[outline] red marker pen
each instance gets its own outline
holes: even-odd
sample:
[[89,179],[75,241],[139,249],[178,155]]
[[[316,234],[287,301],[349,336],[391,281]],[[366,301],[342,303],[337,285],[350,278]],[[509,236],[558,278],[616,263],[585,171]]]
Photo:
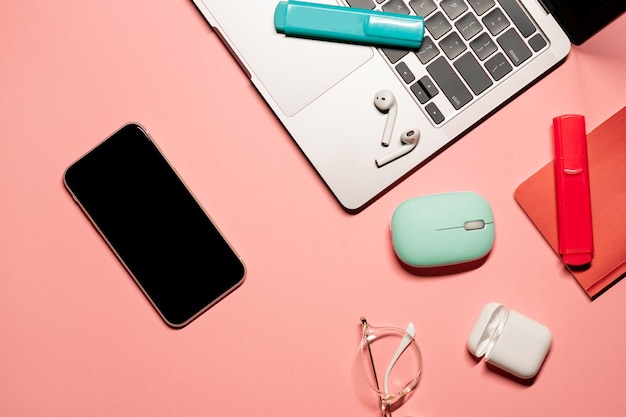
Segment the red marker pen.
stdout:
[[581,267],[591,263],[594,248],[591,212],[591,206],[585,124],[584,116],[577,115],[564,115],[553,119],[554,142],[555,156],[554,163],[557,207],[558,247],[559,253],[564,263],[573,267]]

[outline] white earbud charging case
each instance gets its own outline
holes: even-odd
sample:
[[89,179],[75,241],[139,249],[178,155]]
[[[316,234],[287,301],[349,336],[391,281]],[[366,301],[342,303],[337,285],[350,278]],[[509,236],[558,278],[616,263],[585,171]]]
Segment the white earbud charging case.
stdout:
[[537,374],[545,359],[550,348],[552,340],[552,334],[547,327],[513,310],[508,310],[498,303],[489,303],[483,309],[469,337],[467,346],[470,352],[477,357],[484,357],[486,362],[522,379],[531,379]]

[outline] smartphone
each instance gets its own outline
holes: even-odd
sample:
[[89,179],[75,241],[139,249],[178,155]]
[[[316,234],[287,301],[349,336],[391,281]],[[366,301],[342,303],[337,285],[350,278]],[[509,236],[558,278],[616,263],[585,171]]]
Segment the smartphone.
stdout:
[[137,124],[127,124],[67,168],[64,175],[65,186],[166,323],[175,328],[183,327],[239,286],[244,281],[245,269],[243,262],[188,189],[143,127]]

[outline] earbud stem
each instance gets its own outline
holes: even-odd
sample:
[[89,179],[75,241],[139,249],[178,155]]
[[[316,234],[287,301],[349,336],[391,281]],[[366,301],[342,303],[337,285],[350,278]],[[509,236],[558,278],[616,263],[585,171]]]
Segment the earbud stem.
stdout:
[[376,164],[379,168],[407,154],[412,151],[415,147],[415,145],[402,145],[399,149],[380,158],[376,159]]
[[397,111],[395,105],[389,110],[386,121],[381,142],[383,146],[387,146],[390,144],[396,117]]

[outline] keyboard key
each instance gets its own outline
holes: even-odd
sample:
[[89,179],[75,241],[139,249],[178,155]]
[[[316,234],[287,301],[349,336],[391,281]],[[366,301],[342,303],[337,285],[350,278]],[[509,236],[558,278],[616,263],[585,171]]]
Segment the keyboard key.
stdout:
[[546,40],[543,37],[540,33],[538,33],[532,37],[528,42],[532,49],[536,52],[544,48],[547,44]]
[[457,29],[461,34],[465,40],[469,40],[478,34],[482,30],[482,26],[474,14],[470,12],[465,15],[456,22],[455,25]]
[[394,64],[408,54],[408,50],[403,50],[388,48],[381,48],[382,51],[392,64]]
[[418,16],[426,17],[436,10],[437,6],[433,0],[409,0],[409,5]]
[[415,80],[415,76],[414,75],[409,68],[406,63],[402,62],[400,62],[396,67],[397,72],[398,72],[404,81],[405,83],[409,84]]
[[435,104],[436,103],[430,103],[425,106],[425,109],[435,124],[439,124],[443,122],[445,118],[438,108]]
[[445,11],[449,18],[453,20],[463,14],[468,8],[467,4],[462,0],[442,0],[440,4],[441,8]]
[[505,29],[510,26],[510,23],[504,14],[500,9],[495,9],[482,19],[484,24],[489,30],[494,37]]
[[409,9],[406,5],[403,0],[389,0],[382,6],[382,10],[388,12],[396,13],[401,14],[410,14],[410,10]]
[[526,45],[522,39],[513,28],[511,28],[496,39],[515,67],[520,65],[532,56],[532,52]]
[[370,0],[346,0],[349,6],[351,7],[365,9],[370,9],[370,10],[375,8],[375,4],[374,1]]
[[454,67],[458,70],[461,75],[475,95],[478,95],[483,92],[493,84],[493,83],[481,66],[471,53],[468,52],[462,56],[454,63]]
[[427,76],[423,76],[418,82],[422,87],[430,99],[431,98],[435,96],[439,93],[439,91],[431,79]]
[[458,56],[467,49],[466,45],[462,40],[460,36],[456,32],[452,32],[452,33],[442,40],[439,45],[442,50],[451,61]]
[[501,0],[500,3],[502,7],[506,12],[513,22],[514,24],[519,30],[523,37],[527,38],[536,31],[536,28],[525,12],[518,3],[517,0]]
[[499,53],[490,59],[485,63],[485,67],[492,77],[497,81],[501,79],[506,75],[513,69],[502,53]]
[[425,21],[425,25],[429,32],[432,36],[436,40],[440,38],[450,31],[452,27],[450,23],[443,13],[439,11],[434,14],[429,18]]
[[444,57],[440,56],[427,66],[427,70],[431,77],[436,83],[455,109],[459,109],[471,101],[473,97],[469,91]]
[[472,7],[476,14],[480,16],[486,12],[490,9],[495,5],[495,1],[493,0],[468,0],[469,3],[471,7]]
[[420,84],[421,83],[417,82],[412,85],[411,85],[410,89],[421,104],[425,104],[430,98],[427,94],[424,89]]
[[416,56],[417,56],[421,63],[425,65],[438,55],[439,55],[440,51],[430,37],[425,37],[423,40],[419,50],[415,52]]
[[478,58],[482,61],[494,53],[497,49],[497,45],[486,32],[484,32],[471,42],[470,46]]

